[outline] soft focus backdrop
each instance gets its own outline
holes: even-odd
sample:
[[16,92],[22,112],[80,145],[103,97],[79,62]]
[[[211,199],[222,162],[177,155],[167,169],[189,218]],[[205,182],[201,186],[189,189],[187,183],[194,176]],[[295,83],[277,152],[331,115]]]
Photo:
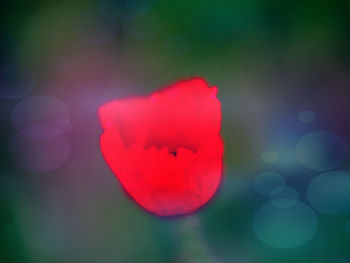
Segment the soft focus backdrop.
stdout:
[[[124,0],[36,1],[13,0],[2,2],[0,10],[0,115],[1,127],[0,214],[0,262],[59,263],[63,262],[178,263],[216,262],[253,263],[350,263],[350,170],[349,153],[350,133],[350,33],[349,10],[344,1],[212,1],[184,0],[158,1]],[[211,85],[218,85],[223,114],[222,133],[225,143],[225,172],[223,184],[214,200],[195,214],[178,219],[161,219],[143,211],[125,195],[116,179],[103,160],[99,148],[100,127],[97,114],[98,107],[109,100],[145,94],[179,79],[197,75],[205,77]]]

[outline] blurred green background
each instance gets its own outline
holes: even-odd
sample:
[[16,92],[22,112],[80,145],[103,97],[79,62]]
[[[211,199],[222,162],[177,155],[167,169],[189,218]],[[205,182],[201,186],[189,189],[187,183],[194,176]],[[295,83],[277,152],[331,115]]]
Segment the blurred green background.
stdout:
[[[0,262],[116,262],[120,263],[159,262],[310,263],[350,263],[350,169],[348,156],[350,136],[350,38],[349,5],[344,1],[214,1],[180,0],[161,1],[151,0],[5,1],[0,8],[0,97],[1,135],[0,206]],[[134,204],[123,192],[118,182],[103,160],[99,148],[100,127],[97,114],[98,107],[109,100],[145,94],[179,79],[202,75],[212,85],[218,86],[223,115],[222,133],[225,144],[225,172],[222,185],[214,199],[204,208],[192,215],[176,219],[163,219],[147,213]]]

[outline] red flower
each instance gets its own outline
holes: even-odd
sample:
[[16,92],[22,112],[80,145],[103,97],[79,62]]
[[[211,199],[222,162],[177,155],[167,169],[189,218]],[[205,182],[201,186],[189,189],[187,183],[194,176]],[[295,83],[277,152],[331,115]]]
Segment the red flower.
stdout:
[[202,78],[194,78],[181,81],[153,93],[147,97],[133,98],[113,101],[105,104],[99,110],[99,115],[104,131],[100,139],[101,149],[105,160],[117,177],[126,192],[140,205],[145,209],[160,216],[171,216],[191,213],[209,201],[216,191],[220,183],[222,175],[223,142],[220,135],[221,123],[221,105],[216,96],[217,90],[216,86],[210,87]]

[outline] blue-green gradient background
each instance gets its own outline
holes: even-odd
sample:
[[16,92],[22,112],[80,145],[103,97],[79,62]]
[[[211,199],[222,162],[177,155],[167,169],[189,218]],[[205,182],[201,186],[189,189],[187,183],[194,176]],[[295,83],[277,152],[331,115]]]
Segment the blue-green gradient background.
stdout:
[[[5,0],[0,7],[0,119],[1,123],[0,218],[0,262],[59,263],[63,262],[172,263],[223,262],[250,263],[350,263],[350,166],[348,152],[350,137],[350,40],[349,6],[343,1],[272,1],[122,0],[40,1]],[[225,170],[223,182],[215,198],[206,206],[195,214],[176,219],[161,219],[143,211],[124,194],[117,180],[103,160],[99,148],[100,127],[97,114],[98,107],[109,100],[143,95],[177,80],[200,75],[219,88],[218,96],[222,104],[222,133],[225,144]]]

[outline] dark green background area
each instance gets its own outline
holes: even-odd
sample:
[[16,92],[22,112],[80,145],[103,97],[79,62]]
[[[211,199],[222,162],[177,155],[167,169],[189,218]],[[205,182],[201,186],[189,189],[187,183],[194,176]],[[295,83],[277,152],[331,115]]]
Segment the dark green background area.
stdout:
[[[316,212],[318,219],[318,229],[312,240],[297,248],[281,249],[268,246],[257,239],[252,229],[252,219],[255,211],[269,199],[254,192],[253,185],[254,177],[261,172],[270,170],[282,173],[290,184],[300,192],[300,201],[307,203],[306,190],[311,179],[319,173],[281,163],[271,165],[261,162],[261,153],[275,143],[292,140],[311,130],[328,129],[340,134],[349,144],[350,138],[350,41],[349,4],[345,1],[201,1],[197,0],[101,1],[4,1],[0,5],[1,68],[14,64],[30,69],[37,81],[36,94],[56,95],[61,92],[46,83],[52,71],[52,63],[58,57],[66,57],[79,50],[93,53],[108,49],[116,61],[121,61],[116,73],[145,86],[135,88],[123,89],[121,97],[144,94],[179,79],[198,75],[206,78],[210,84],[218,86],[218,96],[222,104],[222,133],[225,144],[225,171],[223,183],[214,199],[197,213],[178,219],[163,219],[144,212],[127,197],[104,162],[97,167],[77,167],[73,160],[80,159],[78,148],[72,154],[72,158],[63,166],[52,172],[41,174],[30,173],[16,166],[9,157],[7,143],[15,132],[11,125],[11,110],[19,101],[0,99],[1,142],[0,147],[0,262],[60,263],[64,262],[173,263],[221,262],[252,263],[350,263],[350,235],[345,232],[344,225],[350,219],[350,215],[332,216]],[[81,20],[87,13],[102,9],[116,19],[118,30],[117,37],[105,45],[90,47],[81,41]],[[313,108],[319,118],[318,122],[306,128],[296,121],[299,111]],[[140,39],[134,38],[125,32],[124,21],[134,14],[145,11],[146,15],[133,23],[133,28]],[[66,89],[62,94],[83,94],[91,92],[88,88]],[[87,115],[85,120],[99,128],[97,116]],[[98,137],[87,131],[81,139],[89,137],[97,145]],[[348,159],[342,169],[350,169]],[[74,141],[77,135],[73,132],[69,140]],[[97,148],[86,146],[91,151]]]

